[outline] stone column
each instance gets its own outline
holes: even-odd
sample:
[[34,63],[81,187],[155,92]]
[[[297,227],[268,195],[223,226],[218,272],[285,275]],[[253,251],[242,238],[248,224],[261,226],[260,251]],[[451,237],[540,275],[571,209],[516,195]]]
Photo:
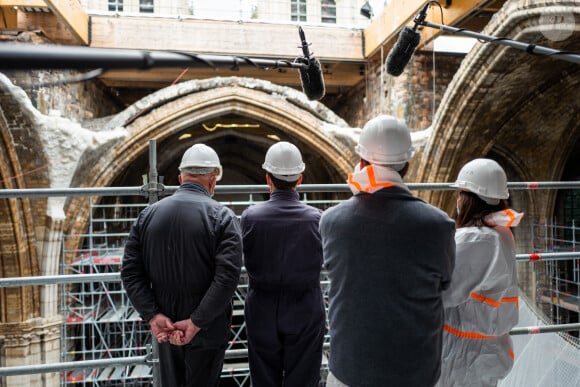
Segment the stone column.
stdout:
[[[62,247],[64,220],[65,216],[62,207],[63,198],[49,198],[43,238],[38,249],[41,253],[39,262],[40,270],[40,275],[44,276],[59,275],[59,264],[62,252]],[[45,285],[41,287],[40,311],[40,315],[47,318],[58,314],[59,307],[58,300],[58,290],[60,285]]]
[[[62,321],[62,316],[55,316],[51,318],[37,318],[18,323],[6,323],[0,324],[0,365],[4,367],[34,365],[49,363],[56,363],[60,361],[60,333]],[[0,387],[28,387],[32,386],[47,387],[57,387],[60,383],[60,377],[59,373],[38,374],[9,376],[0,379]]]

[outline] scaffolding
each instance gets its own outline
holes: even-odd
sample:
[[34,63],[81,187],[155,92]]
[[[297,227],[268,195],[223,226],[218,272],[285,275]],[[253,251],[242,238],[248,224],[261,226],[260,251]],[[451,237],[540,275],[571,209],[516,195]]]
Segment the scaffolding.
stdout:
[[[564,261],[547,261],[535,265],[535,272],[537,284],[536,302],[546,316],[555,324],[579,323],[580,305],[580,259],[571,259]],[[532,224],[532,234],[534,252],[576,252],[580,238],[580,228],[573,219],[571,226],[559,225],[554,221],[549,224]],[[578,339],[578,332],[570,333]]]
[[[142,195],[147,189],[102,189],[78,193],[90,196],[107,190],[108,196],[117,197],[111,202],[90,202],[88,234],[68,236],[63,239],[62,260],[60,274],[81,277],[82,274],[111,275],[93,280],[61,283],[61,309],[65,319],[62,329],[61,356],[62,364],[73,362],[86,364],[86,368],[67,366],[69,370],[61,374],[61,385],[124,386],[151,385],[155,380],[154,367],[144,359],[151,354],[152,339],[148,324],[141,320],[125,294],[119,276],[123,247],[131,225],[147,203],[130,204],[122,203],[118,196],[130,196]],[[538,295],[562,297],[578,295],[578,257],[575,253],[573,259],[564,261],[568,257],[551,261],[542,261],[541,256],[549,257],[550,252],[575,251],[578,238],[578,229],[573,222],[571,228],[553,225],[533,225],[532,232],[535,253],[548,252],[547,254],[530,254],[529,261],[541,260],[533,264],[539,285]],[[249,386],[249,369],[247,359],[247,342],[243,310],[248,283],[247,275],[243,273],[233,299],[234,306],[230,340],[222,373],[222,386]],[[303,187],[302,201],[323,208],[335,204],[337,200],[309,200],[306,192],[339,192],[346,187],[312,185]],[[262,192],[255,187],[230,188],[231,192],[245,195],[246,200],[223,203],[239,214],[248,206],[255,203],[251,193]],[[81,250],[65,251],[66,238],[80,238],[86,242]],[[328,371],[327,362],[329,345],[327,336],[324,343],[324,354],[320,380],[325,380]],[[447,189],[447,183],[426,184],[410,184],[411,188],[428,189]],[[321,284],[327,308],[329,281],[321,272]],[[548,316],[562,318],[564,312],[563,307],[559,310],[554,308]],[[573,337],[570,341],[577,352],[578,340]],[[565,184],[549,182],[546,188],[560,188],[553,186]],[[5,195],[22,195],[22,191],[12,192],[5,191]],[[21,368],[6,372],[25,373]],[[561,265],[568,265],[572,270],[562,270]],[[517,183],[525,190],[527,183]],[[170,187],[164,193],[169,194],[174,189]],[[553,307],[557,304],[552,301],[546,303]],[[45,189],[38,195],[47,195]],[[132,362],[127,362],[128,358],[136,359]],[[38,193],[30,191],[31,196]]]
[[[142,320],[131,304],[120,281],[101,281],[77,284],[61,287],[61,309],[65,318],[61,334],[61,361],[81,361],[118,358],[123,357],[144,356],[147,350],[146,346],[152,339],[148,323]],[[69,236],[63,239],[61,274],[80,274],[119,273],[123,254],[122,241],[128,237],[128,229],[134,218],[145,205],[96,205],[91,201],[91,213],[89,231],[84,237],[86,247],[79,250],[69,251],[64,247]],[[97,386],[108,386],[127,385],[136,386],[149,385],[151,380],[151,368],[145,365],[114,366],[100,369],[69,371],[61,377],[62,385],[77,385],[81,383]],[[114,215],[111,219],[106,216],[111,208]],[[67,263],[65,258],[72,255],[74,259]],[[118,227],[110,232],[112,223]],[[117,216],[122,212],[123,218]]]
[[[61,362],[85,361],[147,355],[147,346],[152,339],[148,324],[140,318],[127,296],[120,281],[112,280],[77,284],[61,287],[61,307],[65,317],[61,338]],[[130,227],[139,213],[148,204],[98,204],[91,201],[89,232],[83,235],[67,236],[63,239],[61,275],[112,273],[120,272],[123,253],[123,244],[129,235]],[[221,377],[232,385],[239,386],[249,385],[250,377],[247,356],[248,345],[245,331],[244,304],[248,287],[248,274],[243,269],[238,287],[233,296],[233,309],[229,343],[225,349],[230,355],[225,359]],[[73,370],[61,375],[62,386],[72,386],[80,383],[96,386],[135,386],[150,385],[152,377],[151,367],[143,364],[114,366],[101,369]],[[72,251],[65,249],[67,238],[84,237],[85,247]],[[250,194],[250,200],[223,203],[239,212],[254,202]],[[327,308],[329,282],[325,273],[321,273],[321,285]],[[322,377],[327,374],[327,356],[323,356]],[[66,262],[66,257],[74,256],[71,262]],[[304,196],[304,200],[310,204],[314,204]]]
[[[83,361],[138,356],[144,356],[147,351],[146,346],[152,339],[147,323],[141,320],[137,312],[132,306],[119,281],[112,280],[77,284],[61,287],[62,310],[66,317],[62,330],[61,361]],[[84,234],[85,248],[69,252],[63,247],[63,258],[61,274],[80,274],[119,273],[124,242],[128,236],[130,227],[138,214],[147,204],[123,204],[118,201],[113,204],[98,204],[91,201],[89,233]],[[578,323],[580,277],[579,268],[580,258],[563,260],[547,260],[534,264],[537,283],[537,303],[554,324]],[[222,375],[223,385],[249,386],[249,368],[247,358],[247,339],[245,331],[244,304],[248,286],[248,277],[244,270],[241,276],[239,285],[233,297],[233,310],[230,339],[227,350],[230,355],[225,360]],[[61,376],[62,386],[70,386],[82,383],[97,386],[113,386],[122,385],[133,386],[150,385],[152,376],[150,366],[143,364],[138,364],[86,370],[72,370]],[[573,222],[571,226],[561,226],[554,224],[532,224],[532,234],[534,253],[548,253],[575,252],[580,229]],[[255,202],[250,193],[249,199],[224,203],[238,213]],[[321,275],[321,285],[327,309],[329,282],[324,271]],[[327,335],[321,371],[323,381],[327,375],[328,340]],[[309,204],[321,206],[333,205],[335,201],[310,200],[304,193],[302,200]],[[65,257],[72,254],[75,258],[66,264]],[[567,334],[578,336],[578,330]]]

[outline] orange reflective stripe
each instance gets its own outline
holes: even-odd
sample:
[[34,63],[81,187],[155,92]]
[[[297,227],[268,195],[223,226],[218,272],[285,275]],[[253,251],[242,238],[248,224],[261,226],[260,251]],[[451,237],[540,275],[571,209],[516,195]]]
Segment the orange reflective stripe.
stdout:
[[501,303],[494,300],[481,295],[473,292],[470,294],[470,298],[471,297],[494,307],[499,307]]
[[348,177],[348,183],[354,186],[358,191],[362,191],[362,189],[361,185],[353,180],[353,174],[349,174]]
[[508,351],[510,356],[512,359],[513,360],[515,359],[515,355],[512,349],[509,349]]
[[514,222],[516,218],[512,212],[511,210],[507,209],[503,210],[503,211],[508,217],[510,219],[506,227],[511,227]]
[[497,336],[493,336],[483,335],[479,333],[471,332],[467,332],[458,330],[447,325],[444,325],[444,330],[450,333],[459,337],[467,338],[472,339],[487,339],[494,338]]
[[512,302],[517,304],[515,305],[519,305],[519,301],[518,297],[511,297],[507,298],[502,298],[501,302],[505,303]]
[[386,187],[386,188],[395,186],[395,185],[389,182],[381,183],[377,183],[375,178],[374,169],[372,165],[370,165],[367,169],[367,174],[369,179],[370,185],[370,187]]

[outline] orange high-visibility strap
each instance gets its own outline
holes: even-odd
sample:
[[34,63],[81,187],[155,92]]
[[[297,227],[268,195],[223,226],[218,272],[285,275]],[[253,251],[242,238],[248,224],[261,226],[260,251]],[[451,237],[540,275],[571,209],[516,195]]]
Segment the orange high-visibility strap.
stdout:
[[395,186],[393,185],[395,184],[389,182],[379,183],[376,182],[375,174],[374,173],[374,169],[372,165],[370,165],[367,169],[367,174],[369,179],[370,185],[370,187],[384,187],[386,188]]
[[498,307],[502,304],[492,299],[481,295],[474,292],[473,291],[470,295],[470,297],[492,306],[494,307]]
[[515,355],[512,349],[509,349],[508,351],[510,356],[512,359],[513,360],[515,359]]
[[519,306],[519,301],[518,297],[510,297],[508,298],[502,298],[501,302],[504,303],[509,303],[511,302],[516,304],[516,306]]
[[353,174],[349,174],[348,177],[348,183],[354,186],[358,191],[362,191],[362,189],[361,185],[353,180]]
[[474,332],[467,332],[458,330],[447,325],[444,325],[444,330],[450,333],[459,337],[473,339],[487,339],[494,338],[497,336],[489,336]]
[[[488,339],[495,338],[498,336],[491,336],[473,332],[467,332],[458,330],[447,325],[444,325],[444,330],[450,333],[459,337],[471,339]],[[515,359],[515,355],[511,347],[508,351],[509,355],[512,359],[513,360]]]
[[516,218],[510,209],[506,209],[502,211],[507,215],[510,220],[506,226],[507,228],[511,227],[513,223],[516,219]]

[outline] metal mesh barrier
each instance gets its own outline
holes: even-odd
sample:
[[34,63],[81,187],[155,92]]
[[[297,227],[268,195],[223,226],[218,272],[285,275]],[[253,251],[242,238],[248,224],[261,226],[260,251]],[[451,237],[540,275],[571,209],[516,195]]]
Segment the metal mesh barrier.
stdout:
[[[515,358],[514,367],[507,377],[499,383],[498,387],[514,387],[518,386],[535,387],[563,387],[580,386],[580,347],[578,339],[555,332],[551,333],[512,336],[514,347]],[[539,317],[524,297],[520,297],[519,318],[518,327],[529,326],[544,326],[549,325]]]

